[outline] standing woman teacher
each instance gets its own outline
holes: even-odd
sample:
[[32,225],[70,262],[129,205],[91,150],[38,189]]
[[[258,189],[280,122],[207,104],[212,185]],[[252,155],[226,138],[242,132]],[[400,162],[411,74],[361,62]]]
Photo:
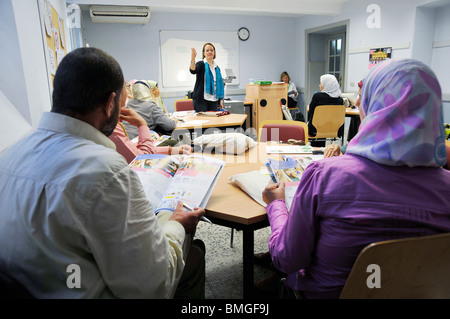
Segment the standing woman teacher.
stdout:
[[210,43],[206,43],[203,45],[202,56],[203,60],[196,63],[195,60],[197,54],[196,50],[192,48],[190,67],[190,71],[192,74],[196,74],[196,80],[193,95],[193,105],[196,112],[213,111],[223,108],[224,88],[223,80],[220,69],[214,60],[216,56],[216,53],[214,45]]

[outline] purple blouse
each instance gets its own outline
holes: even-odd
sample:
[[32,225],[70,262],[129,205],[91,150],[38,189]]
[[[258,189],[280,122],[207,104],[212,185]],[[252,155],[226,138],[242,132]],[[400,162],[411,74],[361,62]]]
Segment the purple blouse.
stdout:
[[284,201],[277,200],[269,204],[266,208],[272,231],[269,241],[269,248],[275,267],[288,275],[287,282],[291,288],[302,291],[307,298],[338,298],[358,254],[368,244],[383,240],[432,234],[450,231],[450,171],[439,168],[416,167],[412,168],[405,166],[392,167],[380,164],[356,155],[349,154],[325,159],[310,164],[304,172],[293,202],[291,210],[288,215]]

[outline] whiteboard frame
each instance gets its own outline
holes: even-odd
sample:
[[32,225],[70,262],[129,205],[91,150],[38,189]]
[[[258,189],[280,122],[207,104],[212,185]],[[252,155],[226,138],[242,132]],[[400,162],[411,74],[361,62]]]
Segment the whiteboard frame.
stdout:
[[189,68],[191,56],[191,48],[194,47],[197,52],[196,63],[202,59],[202,48],[205,43],[210,42],[216,47],[216,62],[220,69],[223,79],[227,76],[225,69],[232,69],[236,78],[228,85],[239,85],[239,41],[236,31],[212,31],[160,30],[160,55],[161,77],[161,88],[174,88],[193,89],[196,76],[189,72]]

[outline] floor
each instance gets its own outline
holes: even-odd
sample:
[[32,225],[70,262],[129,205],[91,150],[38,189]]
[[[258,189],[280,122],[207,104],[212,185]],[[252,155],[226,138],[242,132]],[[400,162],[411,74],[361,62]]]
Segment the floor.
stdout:
[[[243,299],[243,283],[242,279],[243,273],[243,262],[242,253],[243,235],[242,231],[234,230],[233,248],[230,246],[231,242],[231,229],[227,227],[202,222],[198,225],[195,237],[203,240],[206,246],[206,283],[205,291],[206,299]],[[255,230],[254,240],[255,244],[254,249],[255,253],[268,252],[268,240],[270,236],[270,226],[256,231]],[[255,264],[254,270],[255,276],[255,282],[271,275],[273,271],[267,268]]]

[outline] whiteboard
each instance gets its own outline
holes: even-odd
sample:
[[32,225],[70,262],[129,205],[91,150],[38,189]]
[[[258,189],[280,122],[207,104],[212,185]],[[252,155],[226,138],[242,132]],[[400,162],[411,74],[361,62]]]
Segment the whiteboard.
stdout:
[[196,63],[202,59],[202,50],[204,43],[210,42],[215,46],[216,52],[216,57],[215,61],[220,68],[223,79],[227,76],[226,69],[231,69],[236,77],[230,84],[235,85],[239,85],[239,43],[236,31],[174,31],[160,30],[160,43],[162,86],[165,88],[184,87],[190,89],[194,88],[196,75],[189,73],[191,54],[191,48],[195,48],[197,52]]

